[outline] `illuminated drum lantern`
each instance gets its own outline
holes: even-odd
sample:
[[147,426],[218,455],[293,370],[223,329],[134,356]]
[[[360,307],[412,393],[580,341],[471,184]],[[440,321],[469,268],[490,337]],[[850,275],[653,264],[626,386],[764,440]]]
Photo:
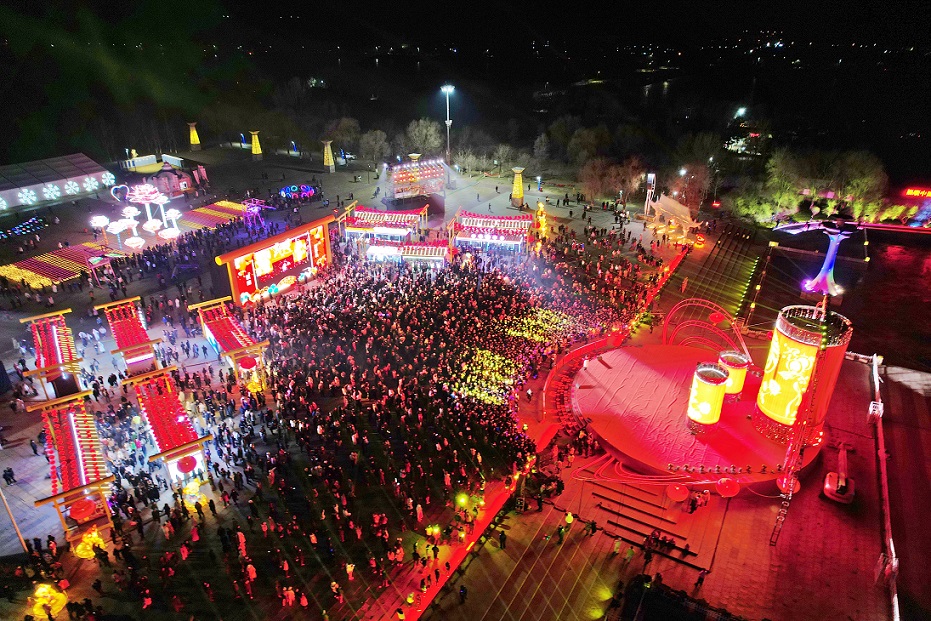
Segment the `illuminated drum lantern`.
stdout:
[[753,417],[755,428],[769,438],[784,443],[789,440],[790,432],[797,419],[804,415],[808,428],[804,443],[814,445],[820,444],[824,420],[852,332],[850,320],[829,310],[826,315],[820,308],[808,306],[790,306],[783,309],[777,318]]
[[716,363],[699,363],[694,373],[691,387],[687,413],[690,427],[693,431],[699,431],[719,421],[725,393],[725,385],[728,379],[728,369]]
[[718,364],[725,368],[728,372],[728,378],[725,384],[725,397],[737,400],[743,389],[748,369],[751,361],[747,355],[741,352],[735,351],[724,351],[719,354]]

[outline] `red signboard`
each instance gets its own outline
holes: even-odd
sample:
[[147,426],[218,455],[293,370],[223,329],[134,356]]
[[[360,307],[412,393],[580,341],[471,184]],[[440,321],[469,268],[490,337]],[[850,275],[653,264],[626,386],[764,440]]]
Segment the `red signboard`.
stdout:
[[902,193],[903,197],[918,198],[931,198],[931,189],[927,188],[906,188]]

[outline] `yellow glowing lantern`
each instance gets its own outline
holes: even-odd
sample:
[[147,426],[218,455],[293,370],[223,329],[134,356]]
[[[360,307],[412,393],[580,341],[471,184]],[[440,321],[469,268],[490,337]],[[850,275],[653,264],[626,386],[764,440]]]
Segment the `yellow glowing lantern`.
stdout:
[[715,424],[719,421],[725,392],[725,384],[728,378],[728,370],[720,365],[713,363],[699,363],[694,372],[687,412],[688,420],[703,425],[710,425]]
[[250,131],[251,137],[251,152],[254,156],[258,155],[262,155],[262,151],[258,135],[261,132],[257,131]]
[[95,557],[93,546],[105,547],[106,543],[100,535],[96,526],[84,534],[78,544],[73,548],[73,552],[77,557],[85,559],[90,559]]
[[189,141],[193,151],[199,150],[200,146],[200,142],[198,133],[196,128],[197,122],[188,123],[189,129]]
[[512,189],[512,206],[519,206],[523,204],[524,194],[523,179],[522,174],[525,168],[521,167],[515,167],[511,169],[514,174]]
[[34,593],[31,598],[32,602],[32,613],[38,618],[47,618],[46,607],[53,617],[59,613],[69,601],[66,593],[57,586],[49,583],[40,583],[36,585]]
[[792,336],[795,332],[780,316],[774,331],[757,400],[757,408],[769,418],[782,425],[790,426],[794,424],[799,408],[812,376],[819,346]]
[[195,510],[195,504],[199,502],[202,506],[207,504],[208,500],[205,495],[200,492],[201,481],[195,477],[184,486],[182,490],[182,496],[184,504],[191,510]]
[[736,351],[724,351],[719,354],[718,364],[728,371],[728,378],[725,384],[725,395],[739,395],[743,390],[747,373],[750,363],[750,359],[746,354]]

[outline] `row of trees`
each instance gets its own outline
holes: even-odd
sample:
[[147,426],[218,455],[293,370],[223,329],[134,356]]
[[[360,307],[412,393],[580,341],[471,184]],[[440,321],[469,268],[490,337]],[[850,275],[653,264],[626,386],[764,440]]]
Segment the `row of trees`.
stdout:
[[885,199],[888,179],[881,161],[874,155],[865,151],[824,151],[814,150],[799,152],[778,148],[766,161],[764,173],[758,177],[745,179],[723,199],[724,206],[736,215],[764,222],[788,217],[804,220],[813,217],[843,216],[867,221],[896,220],[904,223],[917,212],[918,206],[895,204]]

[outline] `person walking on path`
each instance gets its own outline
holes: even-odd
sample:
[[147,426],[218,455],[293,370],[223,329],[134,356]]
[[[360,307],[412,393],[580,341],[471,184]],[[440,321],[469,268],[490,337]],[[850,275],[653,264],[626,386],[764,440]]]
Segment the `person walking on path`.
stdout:
[[630,563],[633,558],[635,554],[635,550],[633,546],[634,545],[630,545],[626,551],[624,557],[624,564],[626,565]]
[[503,531],[499,531],[499,539],[500,547],[502,550],[506,549],[506,545],[507,537],[506,533],[502,530]]
[[695,583],[694,584],[694,588],[697,589],[702,586],[706,576],[709,573],[707,569],[702,569],[699,573]]
[[596,534],[597,528],[597,524],[595,520],[591,520],[586,527],[587,532],[588,531],[587,535],[592,536]]
[[466,601],[468,595],[468,591],[465,585],[461,585],[459,590],[460,604],[464,604]]

